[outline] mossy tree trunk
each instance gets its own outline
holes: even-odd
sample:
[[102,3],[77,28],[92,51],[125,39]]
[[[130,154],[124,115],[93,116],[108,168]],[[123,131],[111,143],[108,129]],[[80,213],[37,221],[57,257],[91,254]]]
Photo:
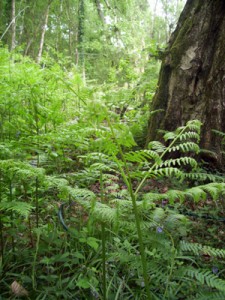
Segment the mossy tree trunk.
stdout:
[[220,166],[224,163],[225,158],[222,154],[221,143],[221,139],[213,133],[212,129],[214,129],[225,132],[225,23],[225,0],[188,0],[178,22],[177,28],[172,35],[169,42],[163,58],[158,87],[151,106],[151,110],[155,110],[162,109],[162,111],[153,115],[149,121],[148,134],[148,141],[160,138],[159,137],[158,129],[172,130],[192,119],[199,119],[203,124],[200,144],[201,148],[215,152],[215,156],[211,155],[206,157]]

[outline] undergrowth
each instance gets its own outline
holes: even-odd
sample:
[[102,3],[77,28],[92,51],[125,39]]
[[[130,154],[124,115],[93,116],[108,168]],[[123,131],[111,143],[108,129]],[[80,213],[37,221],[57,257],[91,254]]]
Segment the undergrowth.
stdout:
[[[28,299],[122,299],[223,299],[225,295],[224,262],[225,251],[213,242],[204,245],[205,238],[198,239],[193,235],[195,223],[193,209],[207,203],[223,206],[222,200],[225,193],[225,185],[222,176],[209,174],[200,168],[195,158],[199,151],[200,122],[196,120],[189,121],[186,125],[164,134],[164,142],[151,141],[146,149],[138,147],[134,136],[136,132],[139,137],[145,125],[143,120],[138,124],[141,113],[128,111],[122,117],[112,104],[97,97],[94,91],[83,86],[78,76],[65,82],[61,71],[54,65],[58,75],[54,78],[48,75],[49,70],[38,73],[37,81],[30,76],[24,82],[17,71],[14,75],[1,70],[2,100],[9,94],[6,85],[13,84],[20,78],[20,100],[24,99],[28,109],[21,111],[10,105],[10,97],[4,107],[11,108],[2,112],[0,155],[0,245],[1,249],[0,274],[0,299],[14,299],[24,297]],[[53,91],[57,87],[57,111],[54,100],[56,96]],[[142,115],[147,122],[148,115],[145,107]],[[75,96],[75,108],[71,103]],[[36,72],[34,65],[30,72]],[[45,84],[49,85],[49,89],[44,89]]]

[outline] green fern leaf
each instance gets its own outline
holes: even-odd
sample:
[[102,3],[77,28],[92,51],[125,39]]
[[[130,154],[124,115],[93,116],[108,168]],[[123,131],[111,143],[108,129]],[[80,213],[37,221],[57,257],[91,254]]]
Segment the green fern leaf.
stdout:
[[27,218],[31,212],[34,207],[30,204],[25,202],[17,201],[13,201],[9,202],[0,202],[0,211],[12,211],[18,213],[19,215]]
[[200,137],[198,133],[194,131],[187,131],[189,132],[185,132],[179,136],[179,140],[182,141],[184,141],[194,139],[198,141],[199,141],[199,137]]
[[185,241],[181,241],[180,244],[181,250],[191,252],[198,256],[202,254],[207,255],[214,257],[225,258],[225,250],[221,249],[217,249],[209,246],[205,246],[197,243],[189,243]]
[[202,188],[198,186],[199,187],[195,187],[185,190],[185,194],[188,196],[189,196],[194,199],[195,202],[199,202],[201,200],[205,200],[207,195]]
[[190,152],[199,153],[200,149],[198,145],[196,143],[192,142],[187,142],[177,145],[174,146],[168,149],[168,152],[180,151],[183,152]]
[[190,278],[197,279],[203,286],[204,284],[212,288],[216,288],[217,290],[225,292],[225,280],[223,280],[214,275],[211,271],[205,270],[188,269],[187,268],[186,273]]
[[205,291],[207,292],[203,292],[199,294],[197,294],[195,299],[198,300],[220,300],[225,299],[225,292],[223,293],[224,292],[219,292],[207,291],[209,292]]
[[158,153],[163,153],[166,149],[165,144],[164,146],[161,142],[157,141],[153,141],[148,144],[148,149],[152,150]]
[[185,193],[183,191],[177,190],[171,190],[173,189],[169,190],[166,194],[166,197],[172,205],[175,201],[175,200],[179,199],[182,203],[185,199]]
[[184,174],[180,169],[172,167],[168,167],[170,168],[160,168],[153,171],[150,173],[152,174],[156,177],[164,176],[169,177],[174,176],[178,178],[183,178],[184,176]]

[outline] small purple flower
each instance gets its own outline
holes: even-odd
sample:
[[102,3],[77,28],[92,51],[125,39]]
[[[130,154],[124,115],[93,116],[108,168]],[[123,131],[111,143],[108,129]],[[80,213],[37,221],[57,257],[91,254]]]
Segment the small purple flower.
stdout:
[[218,267],[214,266],[212,268],[212,272],[215,274],[217,274],[219,271]]
[[163,208],[164,207],[167,205],[168,201],[166,200],[162,200],[161,204]]
[[163,232],[163,228],[161,227],[157,227],[156,230],[157,233],[162,233]]

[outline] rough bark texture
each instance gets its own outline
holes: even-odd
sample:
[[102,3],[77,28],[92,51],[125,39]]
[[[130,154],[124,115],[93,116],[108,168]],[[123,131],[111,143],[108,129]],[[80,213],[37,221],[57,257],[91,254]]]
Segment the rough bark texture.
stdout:
[[188,0],[184,9],[181,15],[176,29],[172,35],[165,53],[162,64],[157,91],[152,104],[151,110],[163,109],[164,111],[153,115],[149,122],[148,141],[159,138],[158,129],[173,130],[179,126],[183,125],[189,120],[194,119],[198,119],[203,123],[201,141],[200,147],[216,152],[216,156],[209,158],[220,165],[224,163],[224,157],[222,156],[221,141],[211,130],[214,129],[225,132],[225,28],[225,0]]

